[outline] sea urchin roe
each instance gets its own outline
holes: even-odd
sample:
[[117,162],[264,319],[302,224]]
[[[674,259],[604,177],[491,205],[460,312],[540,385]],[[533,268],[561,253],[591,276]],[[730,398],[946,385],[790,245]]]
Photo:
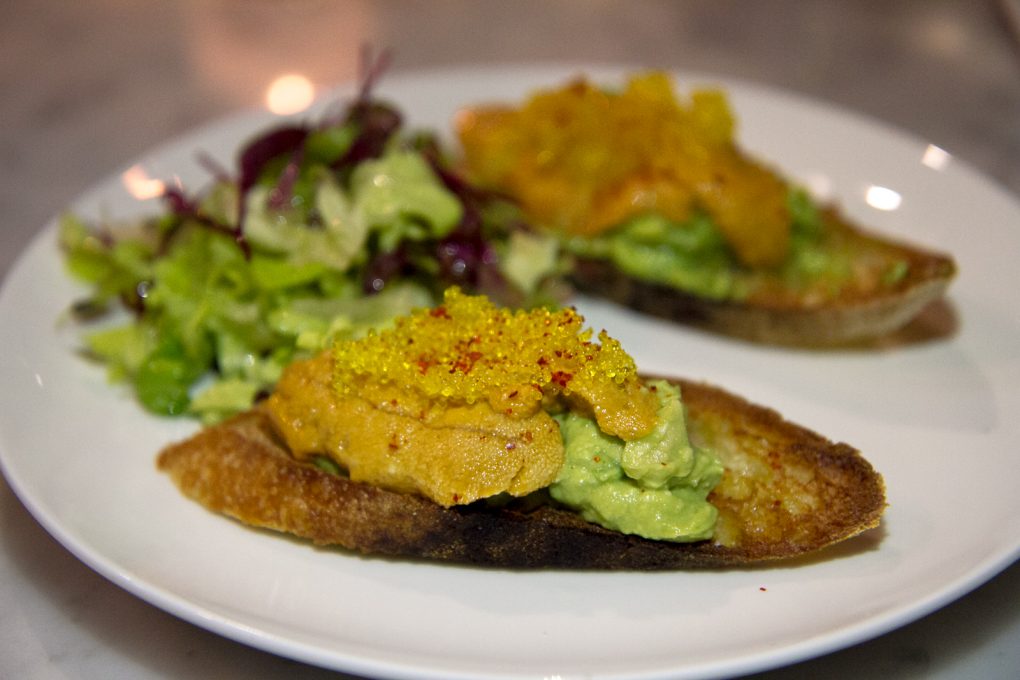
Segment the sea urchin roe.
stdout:
[[335,461],[352,479],[403,492],[420,494],[448,507],[505,493],[519,497],[551,485],[564,465],[563,434],[550,412],[571,411],[598,421],[598,429],[626,441],[637,440],[654,430],[658,422],[658,398],[639,379],[632,359],[604,333],[598,345],[583,328],[583,318],[573,310],[514,312],[498,308],[483,297],[471,297],[451,288],[440,306],[397,319],[394,328],[344,342],[312,359],[296,362],[287,367],[265,407],[294,457],[307,460],[324,454]]
[[733,142],[733,117],[723,92],[716,90],[695,90],[686,102],[677,97],[667,74],[654,72],[632,78],[621,91],[609,91],[580,79],[560,89],[538,92],[519,108],[484,107],[463,111],[456,121],[467,167],[474,180],[513,195],[536,223],[577,236],[595,236],[639,215],[654,212],[680,224],[701,210],[712,218],[742,264],[768,267],[783,262],[789,249],[790,231],[786,183],[773,172],[743,155]]
[[563,464],[563,444],[559,428],[550,415],[542,411],[524,418],[511,418],[490,408],[486,402],[452,407],[436,403],[392,387],[366,384],[361,391],[342,394],[333,388],[332,373],[334,357],[329,350],[310,360],[298,361],[287,367],[265,407],[293,456],[304,461],[327,455],[354,480],[400,492],[421,494],[444,506],[463,504],[503,493],[519,497],[552,483]]
[[335,346],[334,383],[341,394],[362,389],[366,383],[387,385],[418,394],[428,400],[466,406],[482,401],[511,417],[522,417],[563,405],[594,417],[603,431],[629,441],[649,433],[656,423],[656,400],[638,377],[633,359],[603,330],[595,343],[581,316],[574,309],[514,311],[495,307],[485,296],[467,296],[455,288],[448,290],[441,305],[398,319],[393,328]]

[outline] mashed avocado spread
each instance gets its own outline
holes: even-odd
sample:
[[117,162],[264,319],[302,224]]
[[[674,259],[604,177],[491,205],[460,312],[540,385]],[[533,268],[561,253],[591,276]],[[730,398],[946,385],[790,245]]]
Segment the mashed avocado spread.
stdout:
[[392,327],[360,338],[339,341],[332,351],[288,367],[268,402],[270,414],[294,455],[301,458],[329,457],[354,480],[427,497],[444,506],[545,492],[591,521],[616,530],[658,540],[699,540],[711,536],[717,512],[706,498],[723,473],[715,456],[692,446],[688,439],[679,389],[665,381],[644,382],[638,375],[632,358],[603,330],[596,341],[575,309],[514,311],[496,307],[483,296],[468,296],[451,287],[440,304],[397,319]]
[[654,430],[640,439],[628,441],[606,435],[589,419],[571,412],[558,417],[566,453],[564,466],[549,491],[554,499],[579,511],[587,520],[618,531],[656,540],[690,541],[711,537],[717,517],[717,509],[706,501],[706,497],[719,481],[723,472],[722,464],[710,453],[692,446],[687,437],[685,418],[679,388],[665,381],[650,383],[659,400],[658,422]]

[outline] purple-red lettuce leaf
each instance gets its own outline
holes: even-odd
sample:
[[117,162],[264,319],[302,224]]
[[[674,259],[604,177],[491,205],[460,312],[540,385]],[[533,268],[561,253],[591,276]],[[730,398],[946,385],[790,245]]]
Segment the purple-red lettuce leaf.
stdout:
[[359,100],[353,104],[348,114],[347,123],[358,125],[358,133],[348,150],[332,163],[333,170],[341,170],[350,168],[366,160],[377,158],[381,156],[390,138],[402,126],[402,118],[399,112],[387,104],[365,100]]
[[[238,163],[239,167],[238,188],[238,219],[234,229],[234,237],[247,256],[250,252],[244,236],[243,229],[247,210],[247,198],[250,191],[259,180],[267,165],[284,154],[290,154],[292,161],[295,156],[299,156],[309,132],[308,127],[291,125],[275,128],[251,141],[240,153]],[[291,180],[290,189],[294,185]]]

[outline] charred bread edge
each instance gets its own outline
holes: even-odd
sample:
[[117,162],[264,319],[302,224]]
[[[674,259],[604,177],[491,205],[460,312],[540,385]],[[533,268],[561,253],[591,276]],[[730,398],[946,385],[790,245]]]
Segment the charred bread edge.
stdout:
[[168,446],[158,455],[158,468],[168,473],[184,494],[211,509],[255,526],[291,533],[321,545],[337,545],[360,553],[508,568],[614,569],[655,570],[739,566],[809,553],[877,526],[885,505],[883,480],[859,454],[849,446],[833,443],[782,418],[779,414],[708,385],[676,381],[684,392],[690,418],[738,416],[747,428],[775,433],[777,445],[831,469],[847,488],[839,490],[851,506],[845,523],[825,528],[829,532],[811,545],[725,547],[712,542],[674,543],[648,540],[608,530],[587,522],[574,513],[545,505],[537,509],[494,508],[481,503],[447,509],[422,497],[388,491],[333,474],[292,458],[278,438],[265,410],[259,406],[226,422],[201,431],[189,440]]
[[770,305],[708,299],[665,285],[641,280],[623,273],[608,260],[576,257],[570,276],[577,288],[586,294],[602,297],[640,312],[751,341],[778,345],[801,346],[829,346],[845,344],[881,337],[900,329],[918,315],[927,305],[943,296],[956,273],[956,266],[952,258],[868,232],[839,218],[833,210],[826,215],[830,223],[859,239],[881,248],[893,250],[910,262],[910,269],[906,278],[897,285],[870,298],[861,298],[814,306]]

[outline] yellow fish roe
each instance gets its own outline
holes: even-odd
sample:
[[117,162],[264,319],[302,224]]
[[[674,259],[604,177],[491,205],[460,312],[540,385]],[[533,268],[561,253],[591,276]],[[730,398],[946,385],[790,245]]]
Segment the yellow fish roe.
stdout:
[[397,319],[393,328],[337,344],[334,350],[334,386],[342,393],[359,390],[364,381],[412,390],[430,400],[466,404],[487,400],[494,408],[509,415],[525,416],[561,394],[574,406],[590,409],[604,430],[628,439],[646,433],[655,423],[656,401],[639,379],[633,359],[603,330],[595,343],[590,329],[584,329],[584,318],[573,309],[513,311],[497,307],[484,296],[470,296],[453,287],[446,292],[442,304]]
[[655,212],[681,224],[699,210],[709,213],[742,262],[752,266],[776,265],[786,256],[789,243],[789,221],[785,182],[770,170],[744,156],[734,143],[734,119],[724,92],[714,89],[695,90],[686,101],[676,96],[670,77],[660,71],[633,76],[621,90],[611,91],[579,79],[559,89],[537,92],[518,108],[494,106],[463,110],[456,121],[466,166],[475,181],[511,194],[534,220],[543,226],[585,237],[596,236],[643,212]]

